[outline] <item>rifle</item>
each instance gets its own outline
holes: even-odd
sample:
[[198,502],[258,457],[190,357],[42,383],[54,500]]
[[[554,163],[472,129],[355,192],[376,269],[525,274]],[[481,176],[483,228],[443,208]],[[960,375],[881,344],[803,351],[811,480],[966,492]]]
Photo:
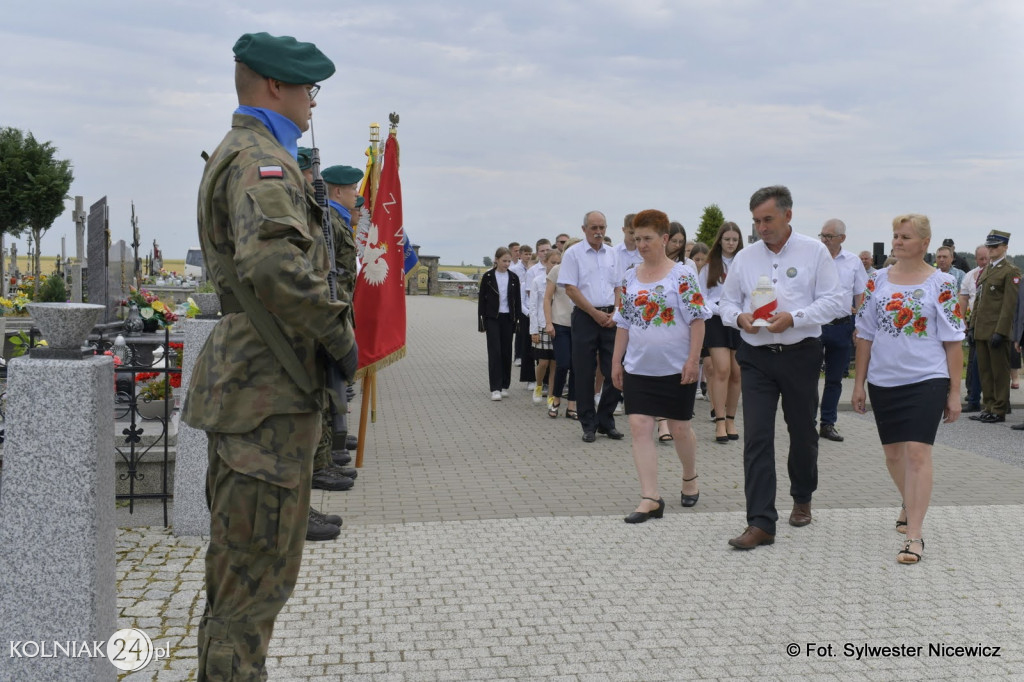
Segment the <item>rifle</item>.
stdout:
[[[322,209],[322,229],[329,256],[330,264],[327,277],[331,301],[338,301],[337,286],[338,271],[333,233],[330,222],[330,206],[328,202],[326,186],[320,171],[320,154],[315,142],[315,136],[311,115],[310,120],[311,148],[311,164],[315,201]],[[326,363],[326,384],[330,397],[330,406],[332,417],[333,442],[337,443],[339,439],[343,445],[347,436],[347,408],[346,391],[347,379],[338,363],[328,357]]]

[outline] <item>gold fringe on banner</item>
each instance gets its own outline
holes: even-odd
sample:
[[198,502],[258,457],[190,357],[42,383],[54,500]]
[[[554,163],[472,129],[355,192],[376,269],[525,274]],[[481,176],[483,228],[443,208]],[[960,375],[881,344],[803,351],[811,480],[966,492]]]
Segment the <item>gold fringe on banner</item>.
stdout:
[[405,357],[406,353],[406,347],[402,346],[401,348],[373,363],[369,365],[359,369],[356,373],[355,379],[360,379],[369,372],[374,372],[390,365]]

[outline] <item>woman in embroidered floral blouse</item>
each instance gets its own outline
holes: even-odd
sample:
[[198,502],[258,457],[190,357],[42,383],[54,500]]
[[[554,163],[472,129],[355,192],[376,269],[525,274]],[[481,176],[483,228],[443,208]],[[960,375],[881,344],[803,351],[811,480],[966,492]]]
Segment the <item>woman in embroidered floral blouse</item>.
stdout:
[[686,264],[676,262],[665,255],[669,226],[667,215],[660,211],[646,210],[634,217],[634,237],[643,262],[626,271],[622,284],[622,305],[613,318],[618,326],[612,358],[612,382],[624,393],[624,405],[633,438],[633,454],[640,481],[642,499],[635,512],[625,518],[626,523],[639,523],[662,516],[665,504],[658,491],[656,446],[653,437],[656,416],[667,418],[674,445],[683,467],[681,505],[687,507],[695,505],[699,496],[696,468],[696,439],[689,422],[692,417],[705,319],[710,316],[697,284],[697,273]]
[[903,498],[903,504],[895,529],[908,536],[896,558],[899,563],[918,563],[924,550],[922,528],[932,489],[932,448],[940,419],[948,424],[959,418],[962,362],[963,319],[958,304],[955,278],[932,267],[923,260],[932,234],[927,216],[911,214],[894,218],[892,250],[897,263],[871,274],[857,321],[856,377],[852,400],[855,411],[866,413],[866,396],[870,397],[889,472]]

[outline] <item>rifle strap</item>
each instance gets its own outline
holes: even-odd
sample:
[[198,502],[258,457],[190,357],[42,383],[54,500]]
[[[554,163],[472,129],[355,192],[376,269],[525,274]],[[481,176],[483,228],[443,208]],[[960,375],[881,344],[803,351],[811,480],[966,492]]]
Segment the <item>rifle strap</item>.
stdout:
[[[314,393],[315,386],[298,357],[271,314],[259,301],[253,288],[244,286],[239,280],[236,267],[231,257],[219,251],[214,244],[211,250],[230,289],[226,296],[233,295],[263,341],[269,348],[293,381],[306,394]],[[210,177],[210,181],[204,203],[204,221],[206,225],[212,225],[212,200],[218,177],[231,162],[235,155],[230,153],[218,166]]]

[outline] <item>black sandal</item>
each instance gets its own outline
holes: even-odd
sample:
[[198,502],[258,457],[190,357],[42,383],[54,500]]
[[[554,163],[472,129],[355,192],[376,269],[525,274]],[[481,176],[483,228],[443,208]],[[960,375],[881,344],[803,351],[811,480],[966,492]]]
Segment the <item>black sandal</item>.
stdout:
[[567,408],[565,418],[578,421],[578,415],[577,410]]
[[[896,524],[896,530],[898,533],[907,534],[907,521],[905,520],[903,521],[897,520],[895,526]],[[905,505],[901,502],[901,510],[906,511]]]
[[[699,491],[693,495],[688,495],[681,492],[681,505],[684,507],[694,507],[698,501],[700,495]],[[683,479],[683,482],[689,482],[697,479],[699,475],[696,475],[689,479]]]
[[[675,440],[671,433],[660,434],[658,438],[659,442],[669,442]],[[664,418],[656,418],[656,423],[660,424],[668,420]]]
[[557,418],[559,414],[560,408],[560,400],[556,405],[553,401],[549,406],[548,411],[548,416],[551,418]]
[[[720,444],[724,444],[728,443],[730,439],[728,435],[722,436],[717,436],[716,434],[715,441]],[[717,430],[717,423],[726,421],[726,417],[717,417],[713,419],[715,421]]]
[[[924,540],[920,538],[916,539],[907,538],[903,548],[897,555],[897,561],[902,564],[916,564],[922,560],[922,555],[919,553],[911,551],[909,548],[912,543],[919,542],[921,546],[922,553],[925,547]],[[902,558],[905,554],[914,558],[907,560]]]
[[[733,434],[727,434],[727,438],[734,441],[739,439],[739,433]],[[732,420],[735,422],[735,416],[728,416],[728,415],[724,418],[727,420]]]

